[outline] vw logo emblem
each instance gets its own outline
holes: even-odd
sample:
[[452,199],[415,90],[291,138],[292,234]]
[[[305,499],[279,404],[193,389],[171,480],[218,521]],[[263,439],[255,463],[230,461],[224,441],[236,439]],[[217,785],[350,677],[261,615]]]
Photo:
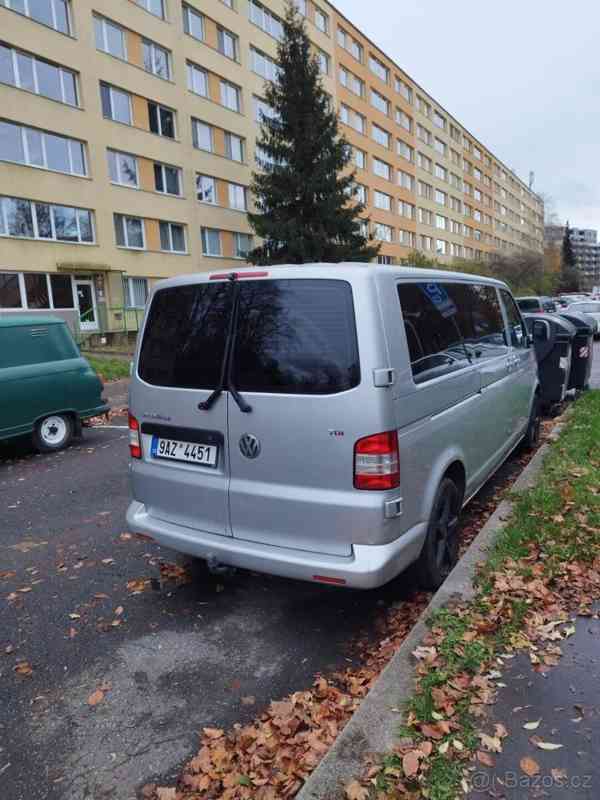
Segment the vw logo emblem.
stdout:
[[259,439],[255,436],[251,434],[244,434],[239,441],[240,452],[248,459],[256,459],[259,455],[261,451],[261,445]]

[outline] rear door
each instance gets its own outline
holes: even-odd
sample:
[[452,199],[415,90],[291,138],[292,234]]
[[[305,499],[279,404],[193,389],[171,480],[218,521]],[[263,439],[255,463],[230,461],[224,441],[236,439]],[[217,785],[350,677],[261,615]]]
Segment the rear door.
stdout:
[[220,282],[173,286],[158,290],[153,298],[144,331],[138,359],[137,372],[132,383],[130,410],[141,425],[143,461],[132,461],[132,487],[134,499],[145,504],[151,516],[210,533],[230,536],[228,505],[229,459],[227,433],[227,398],[224,394],[208,410],[200,407],[220,384],[231,308],[231,290],[228,284]]
[[[298,279],[240,281],[239,318],[231,371],[232,383],[251,410],[246,414],[229,394],[230,510],[233,537],[248,541],[334,555],[350,555],[352,541],[361,541],[371,528],[370,519],[362,517],[360,507],[368,498],[353,489],[353,443],[362,435],[379,431],[373,418],[376,389],[362,387],[352,287],[346,280]],[[370,410],[364,400],[365,396],[373,398]],[[377,520],[382,519],[382,506],[377,510]]]

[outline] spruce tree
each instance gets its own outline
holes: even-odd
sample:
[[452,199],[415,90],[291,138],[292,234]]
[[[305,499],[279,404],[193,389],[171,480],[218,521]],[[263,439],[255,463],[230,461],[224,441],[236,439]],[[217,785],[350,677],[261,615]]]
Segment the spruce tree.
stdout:
[[575,256],[572,245],[571,238],[571,228],[567,220],[562,247],[560,287],[561,291],[566,292],[575,292],[579,291],[580,278]]
[[321,82],[319,62],[313,54],[304,21],[290,2],[283,24],[284,33],[278,47],[279,72],[276,80],[265,84],[265,99],[272,110],[272,115],[263,115],[257,149],[260,171],[253,173],[252,188],[257,212],[249,214],[250,225],[263,242],[247,256],[252,263],[262,265],[316,262],[371,261],[380,249],[362,234],[360,215],[365,207],[357,200],[353,174],[348,171],[352,149],[339,133],[337,116],[331,100]]

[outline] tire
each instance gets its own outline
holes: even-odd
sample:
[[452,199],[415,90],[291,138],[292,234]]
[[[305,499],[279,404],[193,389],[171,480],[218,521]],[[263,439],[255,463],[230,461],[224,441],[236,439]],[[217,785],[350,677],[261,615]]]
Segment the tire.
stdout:
[[462,506],[462,493],[452,479],[445,477],[440,484],[435,496],[425,541],[421,554],[416,565],[417,575],[420,585],[426,590],[435,590],[440,587],[457,562],[459,553],[458,531],[460,510]]
[[524,447],[528,450],[532,450],[538,447],[540,442],[541,426],[541,404],[538,396],[536,395],[533,402],[529,421],[523,443]]
[[41,452],[55,452],[66,448],[72,440],[74,433],[74,424],[72,418],[66,414],[56,414],[46,417],[37,423],[33,435],[33,442],[35,447]]

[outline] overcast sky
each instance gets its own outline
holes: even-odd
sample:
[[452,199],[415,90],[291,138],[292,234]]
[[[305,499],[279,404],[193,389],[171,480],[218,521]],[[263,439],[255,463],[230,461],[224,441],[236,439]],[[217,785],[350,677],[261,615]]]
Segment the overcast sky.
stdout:
[[562,221],[568,218],[572,226],[600,228],[600,5],[594,0],[573,0],[566,4],[553,0],[503,0],[502,4],[467,0],[335,0],[334,4],[426,90],[527,183],[530,170],[535,171],[535,190],[552,199],[551,205]]

